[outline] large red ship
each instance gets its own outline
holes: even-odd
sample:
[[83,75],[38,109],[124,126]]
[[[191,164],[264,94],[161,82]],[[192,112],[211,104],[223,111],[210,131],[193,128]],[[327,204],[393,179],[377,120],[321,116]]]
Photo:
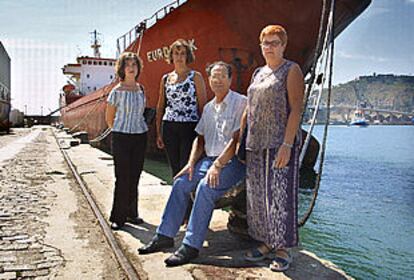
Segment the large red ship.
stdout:
[[[147,105],[154,108],[157,102],[160,78],[165,73],[173,69],[165,60],[169,45],[178,38],[186,39],[194,46],[196,59],[191,67],[203,73],[207,64],[218,60],[222,60],[234,66],[234,72],[232,88],[245,93],[253,70],[264,63],[260,50],[258,37],[262,28],[269,24],[281,24],[287,29],[289,38],[286,54],[287,58],[299,63],[304,73],[310,72],[315,55],[319,55],[321,51],[317,46],[318,38],[323,37],[326,31],[327,19],[323,14],[328,12],[332,0],[224,0],[220,1],[200,0],[177,1],[177,0],[157,11],[154,15],[138,24],[128,32],[117,40],[118,54],[124,51],[137,52],[144,61],[144,70],[139,80],[144,86],[148,95]],[[65,126],[74,131],[87,131],[90,139],[102,139],[101,135],[107,128],[104,118],[106,97],[116,82],[113,78],[100,88],[86,93],[79,92],[74,94],[75,90],[66,88],[61,104],[61,118]],[[334,36],[338,35],[369,6],[371,0],[335,0]],[[84,63],[106,63],[105,66],[112,66],[114,60],[98,58],[80,57],[77,65]],[[213,93],[208,92],[209,98]],[[66,74],[72,74],[68,70]]]

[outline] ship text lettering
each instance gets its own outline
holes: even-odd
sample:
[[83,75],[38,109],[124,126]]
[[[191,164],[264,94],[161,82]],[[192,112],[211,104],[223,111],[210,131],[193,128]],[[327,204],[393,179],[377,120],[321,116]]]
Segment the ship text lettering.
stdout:
[[[147,52],[147,58],[148,62],[154,62],[160,60],[167,60],[169,53],[169,47],[167,46],[163,46],[165,47],[160,48],[150,51]],[[189,45],[195,50],[197,49],[195,45],[195,40],[193,39],[189,39],[191,40],[188,40]]]

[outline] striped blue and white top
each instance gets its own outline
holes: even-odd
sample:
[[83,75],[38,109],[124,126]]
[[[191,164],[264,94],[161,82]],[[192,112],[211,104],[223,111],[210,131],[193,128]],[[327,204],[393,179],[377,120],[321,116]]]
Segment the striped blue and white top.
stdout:
[[118,132],[130,134],[140,134],[148,131],[148,128],[144,118],[144,112],[146,104],[146,99],[144,93],[141,89],[137,91],[131,91],[119,90],[116,86],[110,93],[108,97],[107,102],[111,105],[116,107],[116,113],[112,130],[114,132]]

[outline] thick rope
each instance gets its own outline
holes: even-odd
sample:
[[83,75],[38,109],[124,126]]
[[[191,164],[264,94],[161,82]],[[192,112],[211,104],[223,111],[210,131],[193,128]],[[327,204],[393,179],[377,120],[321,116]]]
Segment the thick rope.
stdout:
[[70,132],[74,132],[76,128],[78,128],[87,118],[97,107],[102,101],[106,101],[104,100],[103,95],[99,97],[99,98],[94,105],[88,112],[75,126],[70,129]]
[[[326,75],[322,75],[322,80],[318,87],[318,93],[317,100],[309,129],[303,145],[301,151],[299,159],[299,166],[301,166],[309,145],[314,127],[316,125],[316,121],[319,111],[323,90],[323,86],[325,85]],[[327,26],[327,30],[324,42],[322,56],[318,65],[318,71],[321,66],[323,61],[326,62],[322,73],[327,73],[329,63],[330,55],[329,43],[330,39],[330,34],[329,30],[332,30],[333,20],[328,20]]]
[[89,140],[90,143],[94,143],[99,142],[105,139],[111,132],[111,128],[109,126],[105,131],[95,138],[91,140]]
[[327,139],[329,122],[330,114],[330,105],[332,89],[333,64],[334,52],[334,18],[335,0],[331,0],[330,17],[330,21],[332,22],[331,26],[330,35],[330,53],[329,58],[330,56],[329,71],[328,89],[327,102],[327,114],[326,121],[324,127],[324,131],[319,167],[316,179],[316,183],[311,203],[306,213],[298,223],[299,227],[304,225],[309,218],[314,208],[318,194],[319,189],[322,175],[325,155]]
[[308,100],[309,96],[312,91],[316,76],[316,70],[318,62],[319,55],[319,51],[321,48],[321,44],[326,42],[322,42],[324,24],[326,16],[328,12],[327,7],[327,0],[323,0],[322,7],[322,11],[320,20],[319,29],[316,47],[314,56],[311,68],[311,74],[306,92],[305,91],[304,101],[301,119],[301,123],[302,123],[305,111],[307,107]]

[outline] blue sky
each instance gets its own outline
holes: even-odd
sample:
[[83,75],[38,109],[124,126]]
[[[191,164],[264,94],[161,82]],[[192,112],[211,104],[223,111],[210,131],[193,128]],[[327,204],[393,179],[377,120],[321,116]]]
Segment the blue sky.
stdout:
[[380,73],[409,74],[414,76],[414,0],[372,0],[370,7],[345,30],[337,39],[335,43],[335,66],[334,79],[335,83],[345,82],[354,78],[359,75],[373,74],[373,72]]
[[[42,109],[44,114],[58,107],[58,92],[66,80],[61,71],[61,67],[66,63],[74,62],[77,55],[92,55],[89,32],[96,29],[103,34],[103,45],[101,52],[104,57],[113,57],[115,53],[115,42],[118,37],[126,32],[143,19],[149,16],[171,0],[4,0],[0,0],[0,39],[5,46],[12,60],[12,106],[23,111],[27,108],[28,114],[40,114]],[[334,84],[345,82],[361,75],[369,75],[374,73],[414,74],[414,0],[372,0],[371,6],[336,39]]]

